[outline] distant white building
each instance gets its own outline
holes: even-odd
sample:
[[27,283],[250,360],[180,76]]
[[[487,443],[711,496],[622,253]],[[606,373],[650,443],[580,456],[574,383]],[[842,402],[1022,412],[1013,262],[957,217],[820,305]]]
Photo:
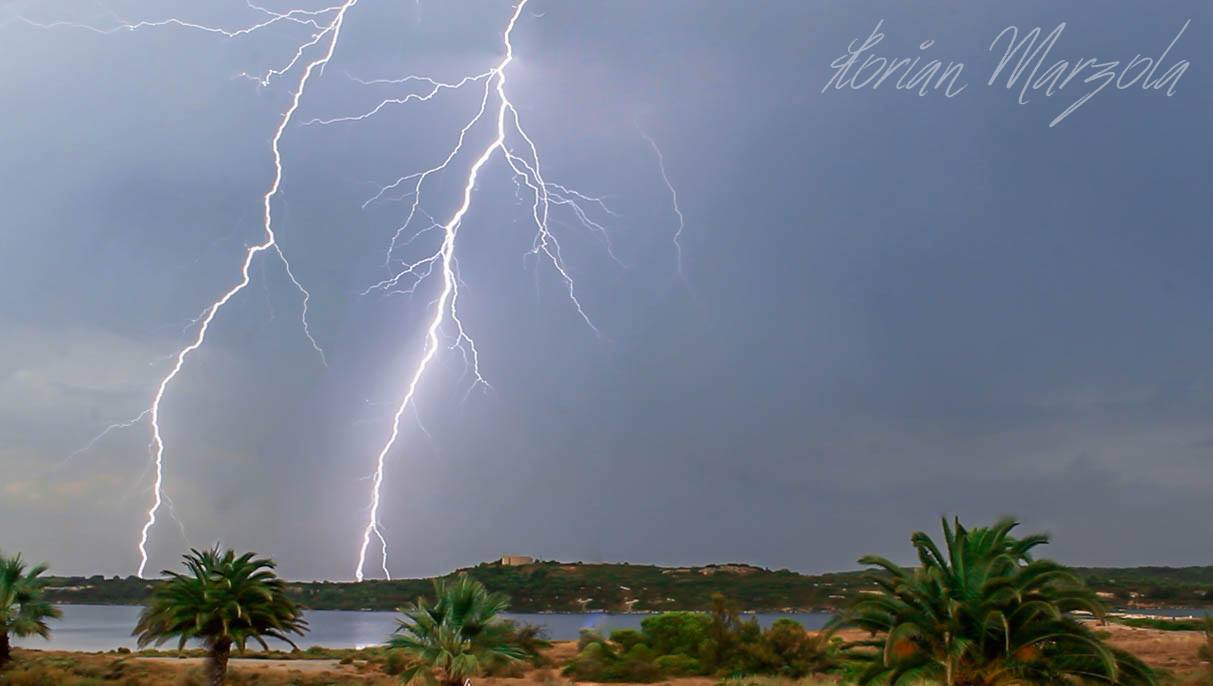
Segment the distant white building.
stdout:
[[503,555],[500,559],[499,563],[503,566],[523,566],[532,564],[535,562],[534,558],[528,556],[514,555]]

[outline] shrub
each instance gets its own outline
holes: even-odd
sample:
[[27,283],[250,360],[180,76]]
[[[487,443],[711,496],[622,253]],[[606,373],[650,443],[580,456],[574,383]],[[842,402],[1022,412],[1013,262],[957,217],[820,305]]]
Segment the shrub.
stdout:
[[778,671],[782,674],[793,677],[803,677],[813,673],[822,673],[837,667],[839,663],[836,647],[825,634],[809,634],[799,623],[789,619],[779,619],[766,632],[765,641],[779,662]]
[[577,646],[579,652],[583,650],[589,645],[595,643],[604,643],[605,639],[598,630],[591,628],[583,628],[579,630],[579,637]]
[[657,654],[666,655],[673,654],[694,655],[698,653],[701,645],[709,636],[710,618],[705,614],[697,612],[669,612],[647,617],[642,622],[642,631],[646,642]]
[[704,639],[697,648],[696,652],[701,665],[705,672],[711,672],[715,671],[718,665],[718,656],[720,653],[720,648],[716,641],[712,639]]
[[702,674],[704,670],[699,660],[690,656],[677,654],[678,655],[664,655],[657,658],[654,662],[655,666],[664,674],[668,676],[692,676]]
[[503,622],[509,629],[508,641],[512,643],[523,655],[523,659],[532,666],[537,667],[549,666],[551,662],[542,652],[550,647],[551,643],[544,628],[540,626],[526,623],[520,623],[509,620]]
[[605,680],[601,677],[606,671],[609,664],[617,659],[617,655],[613,653],[608,645],[603,640],[592,640],[590,631],[583,630],[579,644],[579,650],[576,656],[563,670],[565,675],[570,676],[577,680],[594,681]]
[[623,659],[634,662],[651,662],[657,657],[653,650],[643,643],[637,643],[623,653]]
[[401,674],[408,665],[408,659],[404,652],[399,650],[388,650],[383,666],[383,671],[387,674],[395,676]]
[[655,652],[643,643],[635,643],[629,650],[618,652],[607,642],[598,635],[598,640],[594,640],[589,632],[583,632],[583,646],[576,657],[565,667],[564,674],[580,681],[613,682],[648,682],[660,679],[662,675],[661,670],[654,664]]
[[643,634],[635,629],[627,628],[611,631],[610,640],[621,647],[622,650],[627,651],[637,645],[645,642],[645,638]]
[[810,634],[798,623],[784,618],[764,632],[755,620],[744,621],[734,605],[721,596],[713,597],[713,612],[669,612],[646,617],[639,630],[619,629],[612,632],[608,641],[596,630],[583,629],[578,645],[578,655],[565,667],[564,674],[580,681],[615,682],[646,682],[668,677],[721,675],[736,676],[762,674],[784,677],[801,678],[811,674],[835,670],[840,664],[836,645],[823,635]]
[[633,647],[612,669],[608,669],[605,676],[612,681],[637,682],[643,683],[660,680],[663,676],[660,669],[654,662],[654,656],[651,650],[646,646],[640,644]]

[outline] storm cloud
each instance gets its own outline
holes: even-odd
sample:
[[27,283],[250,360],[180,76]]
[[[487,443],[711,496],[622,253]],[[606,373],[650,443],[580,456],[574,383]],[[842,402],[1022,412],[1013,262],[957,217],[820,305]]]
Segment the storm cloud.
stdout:
[[[904,559],[910,528],[932,527],[943,513],[979,520],[1010,513],[1057,536],[1051,554],[1068,562],[1111,565],[1209,563],[1213,449],[1213,276],[1212,95],[1209,3],[996,2],[673,1],[532,2],[517,29],[510,89],[551,179],[608,198],[618,266],[592,233],[559,224],[564,253],[601,338],[581,323],[551,268],[528,263],[527,208],[500,160],[487,166],[460,240],[463,315],[494,390],[469,396],[461,356],[444,351],[387,466],[384,516],[395,576],[432,574],[510,553],[562,559],[673,563],[738,561],[809,571],[849,568],[868,551]],[[235,40],[170,28],[108,35],[22,23],[182,17],[237,26],[253,16],[243,2],[124,2],[0,3],[0,33],[10,57],[0,69],[0,191],[5,203],[0,258],[0,547],[52,562],[56,572],[130,574],[149,493],[146,424],[115,432],[73,456],[107,425],[140,414],[201,309],[236,280],[242,248],[261,238],[260,201],[273,173],[268,142],[294,79],[259,86],[239,74],[282,62],[302,33],[290,27]],[[286,175],[274,222],[297,275],[312,291],[311,324],[331,363],[324,368],[299,329],[300,299],[277,260],[257,258],[251,284],[217,319],[211,336],[169,391],[164,408],[167,489],[184,529],[165,518],[153,533],[151,569],[169,566],[186,546],[216,540],[273,554],[289,578],[350,578],[366,513],[369,473],[421,344],[430,292],[409,297],[358,294],[385,275],[383,252],[408,203],[362,204],[382,185],[439,161],[478,102],[473,91],[394,108],[360,125],[303,126],[308,119],[359,113],[394,91],[353,81],[421,73],[448,79],[483,70],[497,59],[509,2],[360,2],[350,13],[342,43],[282,140]],[[1068,25],[1056,57],[1155,55],[1188,19],[1193,23],[1170,57],[1192,62],[1172,96],[1133,90],[1098,98],[1049,129],[1063,102],[986,86],[992,40],[1003,28]],[[929,38],[933,57],[965,62],[972,85],[954,99],[890,89],[822,92],[834,60],[882,20],[887,54],[914,55]],[[671,200],[639,126],[660,143],[685,216],[686,285],[676,277]],[[425,207],[437,216],[452,212],[461,177],[439,178]]]

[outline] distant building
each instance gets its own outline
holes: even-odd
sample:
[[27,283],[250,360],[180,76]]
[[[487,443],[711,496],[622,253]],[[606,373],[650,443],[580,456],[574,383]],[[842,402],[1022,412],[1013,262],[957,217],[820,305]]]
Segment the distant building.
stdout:
[[528,556],[514,555],[503,555],[500,559],[499,563],[503,566],[521,566],[533,564],[535,562],[534,558]]

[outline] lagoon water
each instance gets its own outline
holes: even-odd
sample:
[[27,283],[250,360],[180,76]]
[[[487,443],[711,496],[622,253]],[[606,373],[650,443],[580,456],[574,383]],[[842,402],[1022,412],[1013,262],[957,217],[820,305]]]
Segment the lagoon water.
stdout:
[[[105,651],[121,647],[136,648],[135,639],[129,635],[137,620],[140,606],[59,605],[64,617],[51,623],[52,637],[49,641],[36,638],[18,639],[15,644],[22,647],[59,650],[88,651]],[[392,612],[310,611],[305,615],[310,625],[309,633],[297,642],[301,648],[316,646],[335,648],[361,647],[382,644],[396,627],[397,614]],[[508,613],[507,618],[544,627],[552,640],[576,639],[581,628],[595,628],[606,632],[618,628],[637,628],[646,615],[593,613],[579,614],[530,614]],[[783,616],[793,619],[810,629],[820,629],[833,616],[826,613],[757,614],[760,624],[767,626]],[[284,644],[275,646],[271,640],[272,647],[290,648]],[[176,648],[171,642],[166,648]]]

